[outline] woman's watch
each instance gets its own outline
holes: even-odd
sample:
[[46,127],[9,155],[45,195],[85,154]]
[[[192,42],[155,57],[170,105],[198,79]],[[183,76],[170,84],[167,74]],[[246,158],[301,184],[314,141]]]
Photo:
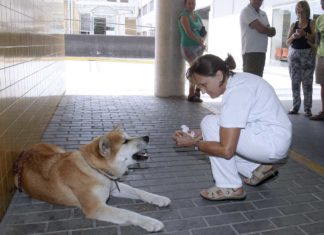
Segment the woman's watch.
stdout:
[[200,142],[201,144],[201,140],[199,140],[195,142],[194,145],[195,150],[200,150],[199,147]]

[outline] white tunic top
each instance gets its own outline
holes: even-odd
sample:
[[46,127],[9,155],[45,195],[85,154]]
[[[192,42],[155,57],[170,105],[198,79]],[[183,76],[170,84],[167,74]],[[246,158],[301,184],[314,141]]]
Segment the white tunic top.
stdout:
[[236,73],[234,76],[229,78],[226,87],[222,100],[220,120],[220,126],[226,128],[237,128],[248,129],[257,135],[261,133],[266,133],[269,137],[277,154],[284,156],[287,152],[291,143],[292,130],[292,126],[286,112],[276,94],[272,86],[263,79],[253,74],[247,73]]
[[256,30],[251,28],[250,25],[253,21],[258,20],[260,21],[260,23],[266,26],[269,26],[269,24],[267,16],[265,12],[260,9],[258,13],[250,4],[248,6],[244,8],[241,12],[240,18],[241,32],[242,54],[253,52],[257,52],[266,53],[267,49],[268,41],[268,36],[265,34],[260,33]]

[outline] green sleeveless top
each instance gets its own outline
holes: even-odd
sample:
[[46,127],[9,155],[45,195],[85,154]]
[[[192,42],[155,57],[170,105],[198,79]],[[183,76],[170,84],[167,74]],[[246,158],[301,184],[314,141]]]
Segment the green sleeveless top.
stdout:
[[185,10],[180,13],[178,22],[178,26],[180,34],[181,40],[180,42],[182,46],[196,46],[200,44],[196,41],[189,38],[184,29],[180,21],[181,16],[186,16],[189,18],[189,22],[191,30],[198,36],[200,37],[199,32],[199,31],[202,27],[203,26],[201,18],[197,13],[194,13],[195,17],[195,21],[190,14]]
[[316,21],[315,30],[320,40],[320,44],[318,46],[317,50],[317,54],[324,57],[324,14],[320,16],[319,16]]

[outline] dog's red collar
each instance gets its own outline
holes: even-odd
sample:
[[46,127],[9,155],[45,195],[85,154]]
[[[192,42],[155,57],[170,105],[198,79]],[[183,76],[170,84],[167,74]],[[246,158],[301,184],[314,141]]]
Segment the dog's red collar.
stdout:
[[17,187],[20,193],[21,191],[22,193],[22,176],[24,163],[26,162],[27,158],[31,156],[32,155],[30,150],[25,151],[25,150],[21,152],[16,160],[15,164],[14,173],[17,174]]

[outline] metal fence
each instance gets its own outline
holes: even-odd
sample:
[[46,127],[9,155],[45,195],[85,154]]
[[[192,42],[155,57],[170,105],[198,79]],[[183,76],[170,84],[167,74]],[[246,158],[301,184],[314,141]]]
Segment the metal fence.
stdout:
[[120,23],[110,22],[104,17],[94,17],[91,19],[87,19],[84,17],[82,17],[81,20],[71,19],[65,19],[65,34],[86,34],[93,35],[97,34],[102,35],[128,36],[146,36],[155,37],[155,27],[152,26],[138,25],[135,20],[129,20],[124,23]]

